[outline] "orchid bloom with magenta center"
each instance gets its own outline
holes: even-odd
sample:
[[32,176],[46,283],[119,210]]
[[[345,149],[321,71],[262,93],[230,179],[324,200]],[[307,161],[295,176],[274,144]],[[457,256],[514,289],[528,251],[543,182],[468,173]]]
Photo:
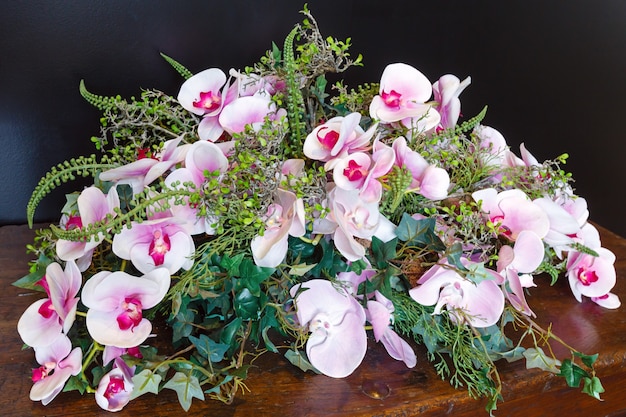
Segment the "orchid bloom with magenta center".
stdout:
[[142,311],[156,306],[166,294],[170,284],[170,274],[167,269],[162,267],[153,270],[141,277],[136,277],[121,271],[114,272],[104,271],[98,273],[93,276],[85,283],[82,293],[82,302],[89,308],[86,321],[88,331],[94,340],[101,344],[125,348],[135,347],[145,341],[152,329],[151,323],[143,317]]
[[78,294],[83,279],[75,261],[67,261],[64,271],[58,263],[51,263],[46,269],[46,273],[40,282],[48,294],[48,298],[36,301],[23,313],[18,322],[17,329],[24,343],[32,347],[47,346],[63,333],[67,335],[75,319],[76,309],[79,301]]
[[335,288],[330,281],[323,279],[314,279],[295,286],[289,291],[295,302],[297,319],[301,326],[308,326],[310,334],[306,346],[307,356],[312,365],[322,373],[330,377],[341,378],[348,376],[359,366],[365,355],[367,348],[367,338],[365,328],[365,314],[362,305],[342,288]]

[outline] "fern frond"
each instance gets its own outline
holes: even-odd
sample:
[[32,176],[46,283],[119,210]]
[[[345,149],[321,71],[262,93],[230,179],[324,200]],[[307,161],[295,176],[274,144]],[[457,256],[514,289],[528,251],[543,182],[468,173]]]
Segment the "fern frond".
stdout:
[[193,74],[193,73],[177,61],[170,57],[162,53],[159,54],[177,71],[180,75],[186,79],[192,78]]
[[293,155],[300,153],[302,148],[303,140],[305,133],[305,125],[303,121],[303,113],[305,110],[304,101],[296,74],[297,67],[294,55],[294,41],[298,31],[297,25],[287,36],[285,39],[283,51],[284,67],[286,73],[287,97],[287,109],[291,140],[287,147],[287,151]]
[[98,95],[92,93],[87,90],[85,85],[84,80],[80,80],[79,91],[82,97],[89,103],[95,107],[102,111],[109,109],[115,106],[118,101],[122,100],[120,96],[114,97],[109,97]]
[[100,171],[113,168],[118,165],[114,160],[105,155],[101,161],[97,161],[95,154],[87,157],[81,156],[59,164],[51,169],[39,182],[32,194],[27,205],[27,218],[29,226],[32,228],[35,210],[42,199],[54,189],[64,183],[75,180],[77,176],[86,177],[90,176],[94,177]]

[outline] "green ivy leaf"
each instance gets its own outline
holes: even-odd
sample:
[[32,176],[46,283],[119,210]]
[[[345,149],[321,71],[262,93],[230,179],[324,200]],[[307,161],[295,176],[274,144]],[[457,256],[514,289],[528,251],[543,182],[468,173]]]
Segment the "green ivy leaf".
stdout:
[[244,320],[257,320],[259,317],[259,312],[260,308],[259,299],[254,296],[248,288],[244,288],[237,293],[234,299],[234,307],[238,317],[242,318]]
[[66,383],[63,388],[63,392],[73,391],[76,390],[83,394],[88,386],[87,382],[78,376],[71,376]]
[[599,356],[599,354],[590,355],[586,355],[582,353],[578,352],[574,352],[575,355],[579,357],[584,364],[590,368],[592,368],[594,363],[595,363]]
[[601,401],[600,394],[606,392],[602,385],[599,378],[595,376],[591,378],[587,377],[583,378],[583,387],[582,392],[587,394]]
[[209,337],[203,334],[201,334],[199,338],[192,336],[188,337],[195,347],[200,355],[212,362],[215,363],[222,361],[225,353],[229,349],[229,344],[222,343],[218,343],[213,340]]
[[173,341],[175,342],[185,337],[188,337],[192,332],[193,328],[193,324],[195,316],[194,312],[190,310],[184,310],[186,311],[181,311],[174,317],[172,325],[173,334],[172,337]]
[[245,254],[241,253],[233,257],[232,258],[225,254],[220,260],[219,265],[221,267],[226,271],[228,275],[232,277],[235,276],[240,276],[239,268]]
[[181,372],[178,372],[162,387],[176,391],[179,402],[184,410],[188,412],[194,397],[203,401],[204,399],[204,394],[201,388],[198,380],[195,376],[186,374]]
[[260,267],[255,264],[251,259],[247,258],[241,262],[239,269],[240,271],[241,282],[255,297],[259,297],[261,292],[260,284],[268,278],[275,272],[275,268]]
[[220,342],[228,345],[232,345],[233,341],[236,341],[235,334],[236,336],[237,332],[241,327],[243,321],[241,317],[237,317],[225,326],[222,330],[220,334]]
[[401,240],[411,245],[436,251],[443,251],[447,248],[435,233],[435,218],[429,218],[417,220],[405,213],[404,213],[399,225],[396,229],[396,236]]
[[552,357],[548,357],[540,347],[535,348],[529,348],[524,351],[523,355],[526,359],[526,368],[529,369],[533,368],[537,368],[554,373],[559,373],[559,366],[562,365],[560,361]]
[[397,237],[387,242],[383,242],[383,241],[374,236],[372,239],[371,247],[372,259],[374,265],[379,269],[383,269],[387,266],[388,262],[396,257]]
[[294,350],[290,349],[285,354],[286,359],[292,364],[296,366],[305,372],[309,370],[319,374],[319,371],[314,367],[311,364],[298,350]]
[[145,369],[138,374],[134,375],[132,379],[134,386],[134,388],[130,398],[132,400],[146,393],[152,393],[156,395],[159,391],[159,385],[162,379],[162,377],[158,374],[153,373],[150,369]]
[[557,375],[564,377],[569,387],[579,387],[581,379],[585,377],[591,377],[584,369],[574,363],[569,359],[565,359],[562,364],[560,368],[560,373]]

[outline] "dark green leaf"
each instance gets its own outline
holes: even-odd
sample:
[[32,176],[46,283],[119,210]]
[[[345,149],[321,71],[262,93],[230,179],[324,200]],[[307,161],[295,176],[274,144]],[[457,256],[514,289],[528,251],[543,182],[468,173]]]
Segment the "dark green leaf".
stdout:
[[576,387],[580,386],[580,382],[582,378],[590,376],[586,371],[574,363],[569,359],[565,359],[562,363],[560,368],[560,372],[559,376],[563,376],[570,387]]
[[233,257],[232,258],[225,254],[221,259],[218,265],[223,268],[227,272],[229,276],[240,276],[239,268],[245,254],[241,253]]
[[186,310],[184,311],[180,311],[174,318],[171,323],[173,331],[172,339],[175,342],[185,337],[189,336],[192,332],[193,328],[192,323],[194,322],[195,316],[194,312],[190,310]]
[[220,342],[230,345],[237,339],[235,337],[238,331],[241,327],[243,321],[241,317],[237,317],[222,329],[220,336]]
[[410,245],[436,251],[444,251],[446,247],[436,234],[434,230],[435,226],[435,218],[429,218],[417,220],[409,215],[404,213],[400,223],[396,229],[396,236],[401,240],[408,243]]
[[234,301],[234,306],[237,316],[245,320],[257,320],[259,317],[259,312],[260,308],[259,299],[252,294],[248,288],[244,288],[236,294]]
[[599,354],[590,355],[586,355],[582,353],[578,352],[573,353],[579,357],[584,364],[590,368],[592,368],[594,363],[595,363],[598,358]]
[[188,336],[189,340],[193,343],[197,350],[200,355],[214,363],[219,362],[224,359],[224,354],[230,346],[228,344],[220,343],[215,342],[209,337],[203,334],[201,334],[199,338],[192,336]]
[[383,242],[383,241],[374,236],[372,239],[371,248],[373,265],[375,265],[378,269],[382,269],[386,267],[388,263],[388,261],[393,259],[396,257],[397,237],[387,242]]
[[274,273],[275,269],[274,268],[258,267],[251,259],[247,258],[241,262],[239,269],[240,271],[241,282],[255,297],[259,297],[261,292],[260,284],[268,278]]

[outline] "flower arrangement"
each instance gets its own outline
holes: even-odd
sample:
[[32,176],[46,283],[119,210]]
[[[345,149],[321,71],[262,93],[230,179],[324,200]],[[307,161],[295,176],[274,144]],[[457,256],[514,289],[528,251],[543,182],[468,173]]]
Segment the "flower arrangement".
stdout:
[[[93,178],[93,184],[67,197],[59,224],[38,232],[30,251],[37,255],[28,274],[14,285],[44,291],[46,296],[30,306],[18,321],[18,332],[40,366],[33,370],[30,399],[46,405],[65,389],[93,393],[99,407],[116,412],[140,395],[174,389],[183,409],[188,410],[194,398],[212,398],[228,403],[244,388],[250,359],[266,352],[283,353],[296,367],[338,378],[348,376],[362,363],[370,336],[383,345],[391,357],[415,367],[414,343],[423,344],[439,375],[476,397],[488,397],[487,411],[493,411],[502,391],[496,365],[498,359],[519,360],[562,376],[568,384],[598,399],[603,390],[593,366],[597,356],[572,350],[572,358],[556,359],[547,341],[560,339],[537,325],[525,295],[539,282],[552,284],[565,275],[576,301],[586,297],[606,308],[619,308],[620,300],[610,292],[615,283],[614,254],[602,247],[597,230],[588,221],[586,201],[574,193],[570,175],[561,169],[568,155],[540,163],[522,144],[518,158],[498,131],[483,124],[486,110],[460,124],[460,94],[471,82],[449,74],[432,83],[418,70],[401,62],[388,65],[378,82],[349,88],[341,80],[330,86],[326,76],[363,63],[361,57],[350,57],[350,42],[322,36],[306,5],[303,20],[286,38],[282,50],[275,45],[253,66],[240,71],[212,68],[194,74],[169,56],[163,56],[184,79],[176,99],[154,89],[130,100],[93,94],[81,83],[80,93],[103,112],[101,136],[92,138],[99,155],[76,158],[54,167],[35,188],[27,209],[30,225],[38,202],[58,185],[80,176]],[[165,321],[171,329],[171,342],[153,332],[152,320]],[[515,342],[504,334],[512,325],[522,333]]]

